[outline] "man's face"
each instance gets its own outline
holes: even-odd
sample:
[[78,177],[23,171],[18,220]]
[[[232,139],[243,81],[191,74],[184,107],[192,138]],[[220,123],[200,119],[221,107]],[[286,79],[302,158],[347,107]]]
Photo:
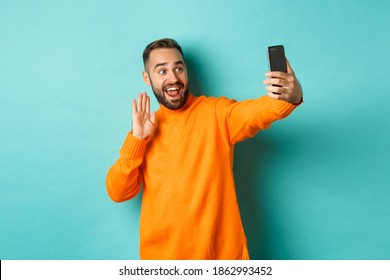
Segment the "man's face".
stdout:
[[177,49],[166,48],[154,49],[150,54],[149,60],[143,73],[143,77],[146,84],[151,85],[153,91],[159,103],[171,110],[175,110],[181,108],[186,102],[189,92],[187,72],[183,57]]

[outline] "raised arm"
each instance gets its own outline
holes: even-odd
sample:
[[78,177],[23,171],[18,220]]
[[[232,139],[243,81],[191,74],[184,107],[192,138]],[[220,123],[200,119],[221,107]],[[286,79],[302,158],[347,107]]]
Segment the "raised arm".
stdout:
[[127,136],[125,141],[120,151],[120,155],[116,162],[108,171],[106,179],[106,186],[107,192],[111,199],[117,202],[121,202],[131,199],[136,196],[139,191],[143,181],[141,166],[144,157],[147,141],[146,139],[153,133],[155,126],[155,113],[150,114],[150,100],[146,93],[141,93],[138,97],[138,101],[134,100],[133,101],[132,123],[133,129]]

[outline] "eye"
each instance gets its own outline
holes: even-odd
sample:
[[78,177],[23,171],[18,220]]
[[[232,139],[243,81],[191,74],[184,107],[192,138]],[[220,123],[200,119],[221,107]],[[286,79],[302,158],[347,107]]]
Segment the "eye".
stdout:
[[184,68],[182,67],[178,67],[174,70],[178,73],[182,73],[184,70]]
[[158,74],[163,75],[164,75],[168,72],[164,69],[162,69],[158,71]]

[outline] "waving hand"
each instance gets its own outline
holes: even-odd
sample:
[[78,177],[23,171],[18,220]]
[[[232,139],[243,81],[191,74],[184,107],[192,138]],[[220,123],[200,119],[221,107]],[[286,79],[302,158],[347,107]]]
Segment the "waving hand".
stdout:
[[138,101],[133,100],[132,105],[132,124],[133,130],[132,134],[139,139],[146,139],[151,136],[154,130],[156,125],[155,120],[156,112],[150,113],[150,98],[145,92],[138,95]]

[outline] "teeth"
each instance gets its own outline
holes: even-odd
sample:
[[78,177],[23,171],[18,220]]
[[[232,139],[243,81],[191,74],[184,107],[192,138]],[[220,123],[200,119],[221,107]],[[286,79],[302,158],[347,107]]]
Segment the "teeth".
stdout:
[[180,89],[178,88],[168,88],[167,91],[174,91]]

